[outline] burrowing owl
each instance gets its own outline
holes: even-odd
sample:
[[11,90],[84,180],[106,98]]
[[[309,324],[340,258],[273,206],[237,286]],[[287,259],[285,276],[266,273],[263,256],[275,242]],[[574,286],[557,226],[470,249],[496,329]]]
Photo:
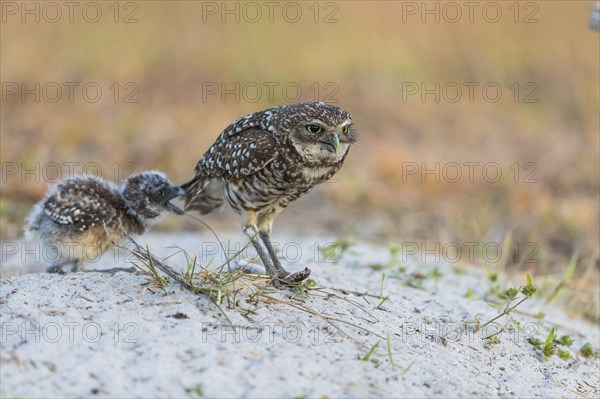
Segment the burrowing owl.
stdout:
[[[235,121],[225,129],[196,165],[194,178],[182,186],[186,191],[185,211],[196,210],[203,214],[208,213],[222,205],[225,197],[234,210],[242,213],[242,229],[251,241],[269,274],[283,280],[289,274],[281,265],[270,241],[273,220],[292,202],[318,184],[328,180],[340,169],[348,153],[350,145],[357,141],[350,113],[336,107],[322,102],[316,103],[312,102],[280,106],[250,114]],[[263,241],[270,259],[265,252],[257,237]]]
[[61,182],[36,204],[28,217],[25,233],[27,238],[40,241],[44,246],[44,253],[49,255],[51,263],[47,272],[61,272],[64,265],[71,265],[74,272],[82,261],[94,259],[107,249],[112,240],[120,242],[125,234],[142,234],[147,226],[166,209],[179,214],[184,212],[168,201],[185,194],[182,188],[175,186],[161,172],[145,172],[129,177],[120,188],[97,177],[85,177],[77,176]]

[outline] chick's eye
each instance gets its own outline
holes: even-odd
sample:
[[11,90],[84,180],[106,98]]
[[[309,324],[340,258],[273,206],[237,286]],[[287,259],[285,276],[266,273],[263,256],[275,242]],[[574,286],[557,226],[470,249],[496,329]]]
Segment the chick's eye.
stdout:
[[307,125],[306,128],[310,133],[316,134],[322,132],[322,127],[318,125],[314,124],[309,124],[311,125]]
[[158,191],[158,195],[160,196],[164,196],[165,194],[165,190],[166,189],[162,188]]

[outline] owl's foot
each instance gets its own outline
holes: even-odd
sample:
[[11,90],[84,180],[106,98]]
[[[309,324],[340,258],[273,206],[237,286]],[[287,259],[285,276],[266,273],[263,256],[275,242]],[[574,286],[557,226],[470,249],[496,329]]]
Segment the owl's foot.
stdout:
[[252,243],[264,266],[267,274],[271,276],[279,276],[280,274],[284,277],[289,273],[279,266],[279,267],[275,264],[268,246],[267,247],[268,254],[261,245],[258,239],[258,230],[255,225],[250,224],[243,227],[243,231]]
[[62,264],[52,264],[47,268],[47,272],[49,273],[58,274],[65,274],[65,273],[62,268]]
[[[311,271],[309,268],[297,272],[291,273],[284,269],[276,253],[270,240],[269,232],[265,231],[258,231],[255,225],[248,223],[242,227],[244,232],[251,241],[265,268],[268,275],[273,276],[273,283],[274,285],[299,283],[304,280],[310,275]],[[258,239],[257,240],[257,235],[260,237],[267,251],[265,252]]]
[[293,273],[289,273],[284,277],[279,280],[280,281],[284,284],[290,284],[299,283],[306,279],[310,276],[312,270],[307,267],[304,269]]
[[55,263],[51,265],[47,268],[47,272],[50,273],[62,274],[66,274],[63,268],[66,266],[71,265],[71,270],[72,272],[76,272],[78,268],[79,264],[79,260],[72,260],[60,263]]

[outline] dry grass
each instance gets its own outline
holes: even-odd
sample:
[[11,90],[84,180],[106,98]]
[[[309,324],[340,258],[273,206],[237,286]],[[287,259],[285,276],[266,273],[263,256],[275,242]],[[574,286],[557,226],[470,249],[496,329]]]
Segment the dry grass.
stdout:
[[[265,96],[255,103],[211,96],[203,102],[202,83],[297,82],[303,89],[302,100],[315,100],[309,86],[317,81],[324,99],[326,82],[336,83],[338,104],[352,112],[362,137],[338,177],[340,183],[321,186],[324,202],[344,211],[331,218],[335,223],[356,226],[356,236],[368,235],[388,241],[467,242],[503,242],[508,235],[523,251],[528,242],[537,245],[536,263],[524,262],[524,253],[505,264],[560,278],[574,253],[578,253],[577,277],[590,269],[592,284],[597,284],[599,228],[599,67],[598,33],[587,28],[588,1],[540,1],[536,24],[513,23],[507,3],[502,3],[506,18],[493,25],[478,17],[475,23],[421,23],[417,17],[402,22],[402,2],[339,2],[338,24],[316,24],[307,17],[298,23],[221,23],[216,17],[202,24],[201,2],[151,2],[139,2],[138,24],[115,24],[108,17],[97,23],[15,23],[13,18],[2,26],[2,82],[98,82],[105,91],[102,100],[90,104],[77,95],[74,102],[21,102],[16,95],[2,102],[1,161],[23,163],[29,168],[53,162],[98,163],[105,178],[120,180],[128,173],[127,162],[134,162],[139,169],[161,169],[178,182],[190,178],[195,162],[225,125],[241,115],[285,101],[278,90],[272,103]],[[3,170],[0,216],[3,238],[19,235],[25,213],[45,192],[47,184],[32,177],[6,176]],[[503,88],[503,97],[496,103],[486,102],[478,91],[473,102],[421,101],[416,95],[403,102],[402,83],[497,83]],[[435,163],[498,162],[504,175],[498,182],[489,183],[476,174],[472,183],[465,176],[458,183],[403,175],[403,164],[424,162],[430,170]],[[114,103],[109,87],[114,82],[135,82],[139,87],[138,104]],[[514,83],[538,85],[537,103],[514,102],[509,86]],[[382,220],[374,234],[357,229],[368,218]],[[528,161],[537,164],[536,183],[524,183]],[[514,182],[514,162],[521,166],[519,181]],[[119,173],[110,168],[117,162]]]

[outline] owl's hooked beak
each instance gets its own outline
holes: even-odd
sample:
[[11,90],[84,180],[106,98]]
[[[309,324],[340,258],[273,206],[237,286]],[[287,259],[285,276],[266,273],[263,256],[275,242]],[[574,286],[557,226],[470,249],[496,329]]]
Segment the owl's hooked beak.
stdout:
[[338,133],[335,133],[327,140],[320,141],[320,143],[324,144],[327,150],[332,153],[336,153],[338,148],[340,144],[339,137]]

